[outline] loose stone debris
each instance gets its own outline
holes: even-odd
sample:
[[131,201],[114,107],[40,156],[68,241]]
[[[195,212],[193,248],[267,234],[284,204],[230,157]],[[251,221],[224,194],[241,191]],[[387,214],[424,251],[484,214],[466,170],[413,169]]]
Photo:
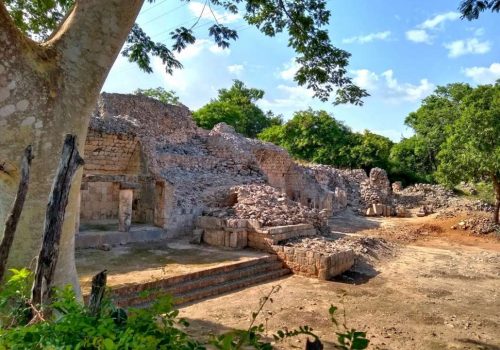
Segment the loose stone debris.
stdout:
[[[209,131],[196,127],[188,107],[167,105],[144,96],[113,94],[102,94],[92,118],[85,146],[85,166],[81,190],[80,225],[105,227],[110,222],[120,223],[118,230],[133,236],[129,227],[139,224],[155,225],[163,230],[162,238],[189,236],[193,244],[203,243],[235,249],[250,247],[277,254],[293,272],[324,279],[328,279],[352,267],[356,257],[362,256],[367,242],[353,239],[334,239],[329,236],[328,222],[334,214],[349,209],[362,216],[424,216],[437,212],[443,213],[471,209],[492,210],[482,202],[465,202],[452,192],[439,185],[418,184],[404,188],[400,182],[391,184],[385,170],[373,167],[368,175],[363,169],[337,169],[329,166],[312,164],[300,164],[294,161],[287,151],[273,144],[243,137],[223,122]],[[472,227],[472,232],[491,232],[491,227],[484,221],[468,221],[456,227]]]

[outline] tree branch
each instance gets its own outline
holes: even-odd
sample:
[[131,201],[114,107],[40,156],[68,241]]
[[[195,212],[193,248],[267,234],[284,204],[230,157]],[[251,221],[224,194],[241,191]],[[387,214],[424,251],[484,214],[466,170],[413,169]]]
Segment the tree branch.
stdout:
[[3,237],[0,246],[0,283],[2,282],[6,269],[6,265],[17,227],[18,222],[21,215],[28,190],[30,173],[31,162],[33,158],[32,151],[32,146],[30,145],[25,150],[22,162],[21,177],[17,193],[12,210],[6,222]]
[[144,0],[77,0],[72,10],[58,30],[44,45],[54,46],[60,55],[60,67],[64,73],[64,86],[72,91],[76,88],[85,91],[99,91],[107,75],[118,55],[142,6]]
[[54,181],[47,208],[43,238],[42,244],[38,258],[35,273],[35,279],[33,284],[31,300],[32,304],[36,306],[43,304],[47,304],[50,300],[55,269],[59,254],[59,247],[63,224],[72,180],[75,173],[80,166],[84,163],[78,152],[76,141],[76,137],[72,135],[66,135],[59,165]]
[[[6,7],[3,1],[0,0],[0,35],[0,43],[0,47],[5,48],[13,48],[17,51],[21,51],[24,49],[35,49],[38,45],[21,31],[19,29],[15,24]],[[0,50],[0,62],[5,59],[10,57],[2,57],[2,51],[6,50]]]

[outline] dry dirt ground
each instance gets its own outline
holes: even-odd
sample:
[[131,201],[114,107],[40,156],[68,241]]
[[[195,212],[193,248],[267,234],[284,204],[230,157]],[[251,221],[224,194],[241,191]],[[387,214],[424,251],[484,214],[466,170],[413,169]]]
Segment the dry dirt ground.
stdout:
[[[372,262],[374,271],[371,277],[353,273],[345,276],[337,281],[327,282],[296,276],[292,276],[193,304],[182,308],[180,313],[190,321],[189,333],[205,336],[216,334],[233,328],[244,329],[248,327],[252,313],[258,309],[260,299],[270,291],[272,286],[280,285],[281,289],[273,298],[273,303],[266,304],[257,321],[266,325],[268,337],[278,329],[310,325],[325,343],[325,349],[332,349],[335,329],[329,320],[328,309],[332,303],[345,311],[347,326],[367,331],[371,349],[477,349],[500,350],[500,241],[494,234],[487,237],[472,236],[462,231],[450,230],[451,226],[459,221],[462,217],[439,219],[434,216],[423,218],[399,219],[367,219],[346,215],[338,220],[334,232],[351,232],[355,235],[374,235],[384,237],[393,248],[390,253],[375,257]],[[305,337],[301,337],[276,344],[277,349],[304,349]],[[342,312],[337,317],[343,322]]]

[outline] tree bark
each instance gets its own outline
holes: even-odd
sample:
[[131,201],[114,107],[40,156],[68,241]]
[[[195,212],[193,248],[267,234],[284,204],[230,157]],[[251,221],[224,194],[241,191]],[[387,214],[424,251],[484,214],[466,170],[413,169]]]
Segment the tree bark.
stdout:
[[3,280],[4,274],[5,274],[7,261],[15,234],[18,222],[22,212],[29,186],[30,168],[33,157],[32,154],[32,147],[30,144],[25,150],[22,161],[21,174],[21,178],[19,183],[18,190],[11,212],[6,221],[2,240],[0,244],[0,284]]
[[494,223],[499,224],[500,222],[500,179],[498,176],[494,175],[493,176],[494,187],[496,200],[495,203],[495,208],[493,214]]
[[62,228],[70,191],[72,179],[76,171],[84,163],[78,152],[75,135],[67,135],[63,147],[61,159],[52,189],[47,208],[43,238],[42,244],[38,258],[35,273],[35,279],[33,284],[31,300],[33,305],[49,304],[53,285],[53,278],[59,254],[60,243]]
[[[103,83],[127,36],[144,0],[77,0],[74,7],[58,30],[47,42],[37,43],[24,36],[15,26],[2,1],[0,1],[0,164],[10,171],[0,173],[0,232],[3,232],[4,224],[17,189],[20,176],[17,160],[27,143],[32,144],[35,158],[32,164],[30,189],[12,246],[7,265],[14,267],[28,266],[37,254],[42,238],[44,213],[59,160],[61,142],[66,134],[76,135],[80,142],[79,148],[82,154],[89,120]],[[74,257],[75,218],[79,215],[76,205],[81,177],[80,170],[74,178],[62,231],[60,253],[55,278],[57,285],[73,284],[79,294]]]
[[94,276],[92,280],[92,287],[90,295],[88,308],[91,315],[96,317],[100,315],[101,306],[105,291],[106,287],[107,277],[107,270],[104,270]]

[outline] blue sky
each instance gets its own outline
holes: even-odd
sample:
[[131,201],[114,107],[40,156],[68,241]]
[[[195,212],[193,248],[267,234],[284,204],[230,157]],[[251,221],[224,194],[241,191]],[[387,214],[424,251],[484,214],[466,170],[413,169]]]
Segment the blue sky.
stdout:
[[[258,103],[261,108],[282,114],[287,120],[295,112],[309,107],[326,110],[356,131],[367,129],[385,135],[396,141],[412,133],[403,124],[408,113],[417,109],[422,98],[430,94],[436,86],[454,82],[467,82],[473,85],[491,83],[500,78],[500,14],[485,13],[479,20],[470,22],[460,19],[457,10],[459,0],[422,1],[380,0],[367,0],[337,1],[328,1],[332,17],[328,28],[334,44],[352,54],[349,69],[356,83],[367,89],[372,96],[367,98],[363,107],[345,105],[338,106],[313,100],[311,92],[293,82],[294,65],[294,52],[287,47],[287,35],[271,38],[266,37],[239,16],[226,13],[220,8],[212,8],[219,21],[239,31],[239,39],[227,50],[221,50],[208,39],[207,29],[213,22],[212,14],[205,10],[194,31],[198,38],[197,42],[178,55],[185,69],[175,71],[172,76],[165,73],[158,59],[153,59],[154,74],[146,74],[120,56],[115,63],[103,87],[103,91],[129,93],[138,88],[161,87],[176,91],[183,103],[194,111],[216,96],[218,89],[230,87],[233,79],[240,79],[248,86],[263,89],[266,97]],[[174,0],[157,0],[156,3],[145,5],[137,20],[153,39],[170,44],[169,32],[179,25],[190,27],[202,11],[203,2],[192,1],[188,3]]]

